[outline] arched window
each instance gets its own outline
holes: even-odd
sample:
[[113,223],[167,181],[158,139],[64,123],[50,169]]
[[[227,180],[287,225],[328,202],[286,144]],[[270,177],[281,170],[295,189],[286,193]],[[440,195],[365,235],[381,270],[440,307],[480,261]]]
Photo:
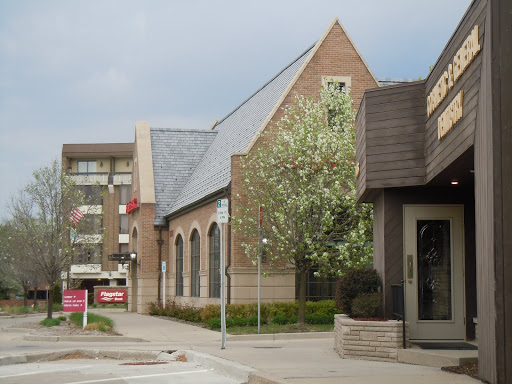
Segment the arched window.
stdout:
[[200,241],[200,236],[197,230],[194,230],[191,239],[190,243],[191,247],[191,266],[190,273],[191,297],[199,297],[200,295]]
[[183,296],[183,238],[179,234],[176,243],[176,296]]
[[213,298],[220,298],[220,235],[220,231],[218,225],[214,223],[210,230],[209,237],[209,296]]

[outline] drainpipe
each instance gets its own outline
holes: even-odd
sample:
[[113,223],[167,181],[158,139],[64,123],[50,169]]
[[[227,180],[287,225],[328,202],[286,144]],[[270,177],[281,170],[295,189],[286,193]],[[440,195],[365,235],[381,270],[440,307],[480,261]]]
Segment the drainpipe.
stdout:
[[[227,292],[226,300],[227,298],[227,304],[231,304],[231,297],[230,293],[231,289],[231,278],[228,271],[230,267],[231,263],[231,225],[228,225],[227,238],[227,261],[225,269]],[[230,184],[224,191],[224,193],[229,202],[228,207],[228,211],[230,218],[232,214],[232,206],[230,196],[231,198],[230,191]]]
[[157,269],[158,273],[158,291],[157,289],[158,295],[158,301],[157,301],[161,306],[163,303],[161,295],[161,288],[162,274],[160,268],[161,268],[162,260],[162,247],[163,243],[162,234],[162,228],[163,227],[159,226],[159,239],[157,240],[158,250],[158,265]]

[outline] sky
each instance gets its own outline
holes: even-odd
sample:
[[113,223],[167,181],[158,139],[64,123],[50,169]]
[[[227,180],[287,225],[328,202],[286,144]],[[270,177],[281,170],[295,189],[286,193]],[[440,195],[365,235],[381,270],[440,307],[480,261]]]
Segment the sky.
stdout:
[[224,117],[320,38],[333,19],[338,17],[376,78],[399,78],[416,79],[427,76],[470,4],[471,0],[314,0],[187,0],[57,0],[1,0],[0,5],[0,218],[7,218],[5,208],[11,196],[30,181],[33,171],[59,158],[63,143],[133,142],[135,121],[149,121],[152,127],[208,129],[215,120]]

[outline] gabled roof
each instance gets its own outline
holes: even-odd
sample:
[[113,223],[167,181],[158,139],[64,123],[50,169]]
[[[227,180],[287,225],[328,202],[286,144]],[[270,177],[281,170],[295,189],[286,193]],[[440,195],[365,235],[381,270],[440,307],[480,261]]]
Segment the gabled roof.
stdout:
[[228,186],[231,180],[231,156],[236,153],[244,152],[280,100],[290,84],[294,79],[312,51],[313,45],[279,73],[238,107],[215,125],[214,132],[219,132],[177,198],[172,205],[166,216],[169,216],[203,199],[214,195]]
[[165,221],[164,217],[168,210],[173,204],[178,195],[190,177],[217,135],[217,131],[206,130],[167,129],[162,128],[151,128],[150,131],[153,166],[155,195],[156,201],[154,225],[164,225]]

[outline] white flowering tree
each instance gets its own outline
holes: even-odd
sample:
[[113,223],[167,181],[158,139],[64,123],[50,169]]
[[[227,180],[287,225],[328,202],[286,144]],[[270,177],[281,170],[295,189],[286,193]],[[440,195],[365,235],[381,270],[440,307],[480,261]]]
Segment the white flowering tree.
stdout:
[[265,253],[267,265],[281,268],[287,265],[293,266],[299,277],[299,323],[305,323],[306,286],[308,273],[313,267],[321,276],[341,276],[349,268],[360,267],[371,262],[372,252],[372,212],[370,206],[355,204],[355,153],[354,112],[350,95],[341,90],[338,84],[333,83],[321,91],[319,101],[301,96],[296,96],[296,103],[286,108],[285,115],[277,124],[277,130],[263,133],[259,147],[242,160],[243,184],[243,195],[240,199],[246,200],[233,220],[234,229],[250,240],[243,243],[247,255],[257,259],[258,206],[262,205],[264,210],[263,235],[266,240]]
[[[30,270],[37,273],[41,281],[45,281],[50,288],[60,281],[62,272],[67,269],[74,257],[93,245],[81,241],[77,236],[70,236],[71,227],[78,233],[86,233],[90,222],[86,219],[80,220],[74,225],[70,219],[70,214],[73,209],[88,204],[85,196],[76,186],[71,178],[61,171],[60,163],[54,161],[48,166],[44,166],[34,172],[32,181],[27,184],[25,188],[12,198],[8,208],[12,217],[10,221],[10,240],[12,245],[11,254],[18,261],[13,264],[21,275],[28,273],[20,266],[30,265]],[[52,306],[53,302],[52,289],[48,290],[48,308],[47,317],[52,319]]]

